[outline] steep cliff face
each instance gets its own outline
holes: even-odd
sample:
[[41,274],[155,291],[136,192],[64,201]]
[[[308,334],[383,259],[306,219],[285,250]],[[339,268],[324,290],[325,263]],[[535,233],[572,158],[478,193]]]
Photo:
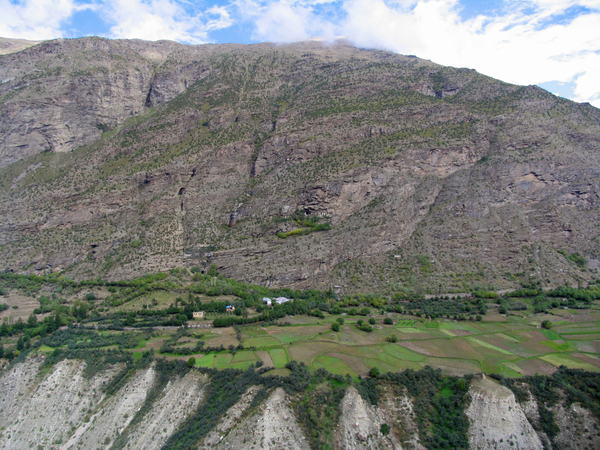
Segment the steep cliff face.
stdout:
[[[117,449],[174,448],[186,447],[228,449],[299,449],[320,448],[316,443],[318,425],[301,421],[297,413],[323,406],[314,404],[295,389],[287,393],[279,386],[265,392],[256,385],[247,389],[235,404],[217,414],[211,408],[202,409],[214,386],[210,378],[193,369],[186,374],[171,373],[167,377],[157,365],[131,371],[123,378],[123,366],[117,366],[90,374],[85,363],[75,360],[63,361],[41,372],[42,358],[16,364],[0,377],[3,388],[0,393],[0,442],[3,448],[20,449],[42,447],[50,449],[93,448]],[[467,435],[471,449],[553,449],[598,448],[598,418],[581,404],[560,402],[552,408],[558,432],[550,441],[530,406],[518,403],[510,390],[483,376],[477,376],[472,383],[469,396]],[[419,432],[414,406],[420,399],[408,395],[404,389],[395,390],[391,384],[382,381],[378,389],[379,401],[374,405],[353,387],[347,388],[336,411],[328,442],[331,447],[342,449],[411,449],[440,448],[427,425]],[[241,387],[233,381],[227,390],[234,391]],[[107,386],[118,386],[107,396]],[[188,426],[192,418],[198,427]]]
[[176,82],[164,87],[156,71],[181,45],[170,42],[148,44],[135,41],[122,42],[96,38],[85,38],[73,41],[60,40],[44,42],[23,51],[3,56],[0,68],[0,77],[3,81],[0,87],[0,133],[2,137],[0,144],[0,166],[46,151],[59,152],[70,151],[80,146],[90,144],[100,137],[102,131],[110,130],[127,118],[138,115],[161,101],[168,101],[185,89]]
[[[509,85],[469,70],[444,67],[416,58],[354,48],[343,43],[327,47],[320,44],[185,46],[169,42],[115,41],[87,37],[81,40],[48,42],[2,57],[1,78],[11,80],[0,86],[1,168],[0,248],[6,268],[18,271],[69,270],[72,275],[128,276],[185,265],[205,269],[213,263],[228,276],[269,285],[320,286],[340,285],[345,292],[375,289],[463,290],[493,278],[500,288],[531,280],[554,284],[595,278],[599,259],[600,115],[597,109],[560,99],[538,88]],[[312,232],[300,219],[305,215],[330,230]],[[303,227],[304,234],[277,237]],[[584,259],[569,257],[578,251]]]
[[474,383],[471,391],[472,399],[467,414],[471,422],[470,435],[470,445],[472,449],[521,449],[542,450],[544,447],[539,437],[530,423],[521,407],[515,400],[514,396],[510,390],[484,377]]

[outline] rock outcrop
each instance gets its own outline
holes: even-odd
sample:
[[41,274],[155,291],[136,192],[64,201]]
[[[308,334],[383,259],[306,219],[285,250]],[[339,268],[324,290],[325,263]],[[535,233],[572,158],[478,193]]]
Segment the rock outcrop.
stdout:
[[472,383],[471,394],[471,403],[467,411],[470,422],[470,447],[475,450],[500,449],[544,450],[544,445],[528,420],[522,408],[515,400],[514,393],[483,375]]
[[[184,266],[206,269],[215,263],[219,272],[238,279],[272,286],[322,287],[337,285],[345,292],[371,291],[397,285],[419,290],[464,290],[492,277],[501,289],[533,280],[557,285],[595,278],[600,256],[600,112],[591,106],[563,100],[539,88],[510,85],[467,70],[445,67],[417,58],[354,48],[342,42],[329,47],[313,42],[282,46],[268,44],[187,46],[170,42],[114,41],[99,38],[48,41],[0,58],[0,109],[0,241],[1,268],[21,272],[65,271],[70,276],[132,277],[148,272]],[[293,214],[314,216],[332,229],[278,237],[301,226],[292,220]]]
[[233,428],[228,435],[212,448],[221,449],[249,449],[256,448],[274,450],[283,450],[287,449],[298,450],[306,450],[310,448],[305,436],[288,404],[285,393],[282,388],[277,388],[259,408],[259,411],[240,423],[235,423]]
[[[35,357],[14,365],[0,375],[0,446],[7,449],[49,448],[54,450],[83,448],[156,449],[183,442],[196,448],[237,449],[308,450],[318,435],[317,427],[297,420],[309,399],[305,392],[286,393],[281,387],[271,387],[265,392],[259,383],[251,386],[230,409],[209,415],[213,423],[203,423],[202,407],[211,391],[211,378],[193,369],[181,373],[160,371],[167,365],[151,364],[147,368],[130,369],[118,364],[90,374],[85,363],[77,360],[63,360],[50,367],[45,366],[43,357]],[[558,432],[550,439],[542,430],[535,401],[517,403],[511,391],[483,375],[473,378],[468,395],[471,399],[467,410],[469,443],[471,449],[574,449],[598,447],[598,418],[581,404],[558,401],[551,408]],[[354,386],[348,387],[336,410],[331,429],[324,430],[329,439],[321,442],[338,449],[384,449],[425,450],[423,443],[433,444],[430,423],[415,424],[424,417],[416,417],[413,411],[419,399],[409,396],[405,388],[382,380],[378,387],[379,399],[375,405],[362,397]],[[203,424],[198,427],[189,427],[190,423]],[[240,387],[233,381],[232,390]],[[309,409],[318,405],[308,403]]]

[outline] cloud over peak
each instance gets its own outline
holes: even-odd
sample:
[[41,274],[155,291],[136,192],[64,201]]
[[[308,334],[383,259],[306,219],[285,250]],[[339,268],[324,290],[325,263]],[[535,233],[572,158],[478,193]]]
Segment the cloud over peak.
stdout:
[[413,54],[445,65],[474,68],[482,73],[516,84],[570,85],[570,98],[579,101],[589,101],[600,108],[600,89],[596,83],[600,67],[600,0],[498,0],[490,2],[475,2],[471,0],[133,0],[0,0],[3,14],[0,18],[0,36],[38,40],[60,37],[79,37],[78,30],[82,29],[79,18],[85,13],[94,19],[92,33],[113,38],[169,39],[185,43],[198,44],[209,42],[292,42],[305,40],[315,36],[331,41],[343,35],[357,46],[382,49],[405,54]]

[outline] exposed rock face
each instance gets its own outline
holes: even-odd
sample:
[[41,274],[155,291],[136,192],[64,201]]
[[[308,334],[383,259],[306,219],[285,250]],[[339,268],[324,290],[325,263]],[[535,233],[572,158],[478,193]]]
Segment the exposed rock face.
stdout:
[[23,364],[18,364],[1,379],[4,384],[8,380],[13,380],[18,386],[3,386],[2,392],[9,396],[13,394],[13,398],[4,399],[0,420],[4,429],[0,438],[0,443],[3,448],[10,449],[36,448],[40,445],[48,447],[65,443],[71,434],[73,425],[89,420],[89,415],[104,399],[101,387],[115,375],[116,371],[102,372],[88,381],[82,375],[85,366],[77,361],[62,361],[36,386],[36,380],[38,365],[34,360]]
[[[173,434],[185,428],[186,421],[197,416],[210,389],[210,378],[193,369],[183,376],[172,372],[166,379],[158,365],[136,370],[112,395],[107,395],[105,388],[114,380],[118,380],[122,366],[115,366],[92,375],[86,373],[86,364],[76,360],[60,361],[43,375],[39,371],[44,361],[41,357],[16,364],[0,376],[0,446],[7,449],[27,449],[41,447],[52,449],[89,448],[152,449],[163,448]],[[561,400],[552,407],[558,434],[551,440],[542,431],[535,401],[518,405],[511,391],[482,375],[471,383],[471,403],[466,413],[469,419],[469,442],[472,449],[567,449],[598,448],[598,420],[591,411],[576,403],[568,406]],[[205,435],[198,436],[192,426],[188,443],[203,449],[285,449],[306,450],[310,448],[307,433],[311,428],[297,420],[295,413],[299,401],[307,401],[303,394],[286,394],[282,388],[272,389],[264,399],[255,402],[260,386],[253,386],[228,410],[223,412]],[[415,421],[413,406],[416,399],[407,395],[405,389],[394,385],[381,383],[378,405],[372,405],[362,397],[353,386],[348,388],[340,405],[339,416],[331,431],[331,447],[341,449],[389,449],[424,450]],[[387,431],[383,432],[382,424],[387,425]]]
[[0,167],[21,159],[44,151],[63,152],[72,150],[82,145],[90,144],[100,137],[102,131],[112,129],[117,123],[143,112],[147,106],[154,105],[151,92],[154,80],[154,67],[162,63],[178,44],[167,42],[138,46],[132,41],[124,45],[99,38],[87,38],[74,41],[57,40],[42,43],[20,52],[4,56],[0,68],[2,106],[0,110]]
[[125,448],[134,449],[161,449],[166,442],[169,436],[175,432],[188,416],[204,400],[204,387],[206,383],[206,377],[192,372],[183,377],[170,380],[163,390],[161,395],[153,404],[152,410],[140,421],[133,426],[129,427]]
[[541,425],[540,417],[539,404],[532,397],[530,400],[524,403],[524,410],[529,421],[536,429],[540,439],[545,449],[568,449],[597,448],[600,444],[600,437],[598,433],[600,425],[596,417],[588,410],[583,408],[581,404],[577,403],[566,405],[561,401],[556,403],[548,409],[552,414],[558,430],[558,434],[553,437],[548,436]]
[[234,424],[234,429],[218,444],[212,448],[223,449],[248,449],[255,448],[275,450],[291,449],[296,450],[306,450],[310,448],[304,435],[287,403],[289,403],[282,388],[277,388],[261,406],[259,412],[238,424]]
[[[117,41],[86,39],[49,41],[0,58],[0,92],[0,215],[0,253],[5,267],[17,271],[69,270],[71,276],[128,277],[184,265],[205,268],[214,263],[227,276],[266,285],[308,287],[339,285],[346,292],[403,286],[422,290],[463,289],[492,278],[501,288],[532,280],[561,284],[594,278],[600,256],[600,111],[562,99],[537,88],[508,85],[468,70],[443,67],[424,60],[377,51],[360,50],[342,43],[328,48],[311,42],[287,46],[259,45],[186,46],[169,42]],[[276,234],[299,227],[295,222],[283,221],[299,211],[331,224],[331,230],[279,239]],[[576,250],[584,256],[587,272],[568,258]]]
[[64,448],[76,448],[80,446],[91,449],[97,449],[110,448],[110,443],[124,431],[143,404],[149,391],[154,383],[156,374],[153,369],[150,368],[140,372],[123,388],[119,391],[119,395],[111,397],[94,415],[90,417],[89,422],[83,424],[66,443]]
[[470,422],[470,445],[472,449],[518,449],[543,450],[544,446],[536,432],[528,420],[521,406],[516,403],[513,393],[507,388],[502,386],[482,375],[482,377],[472,383],[471,396],[471,403],[467,412]]
[[[354,387],[350,387],[347,392],[342,402],[342,408],[340,425],[337,433],[338,437],[337,448],[370,449],[399,449],[403,449],[393,429],[389,435],[385,436],[380,431],[382,425],[394,420],[394,414],[386,414],[386,411],[380,408],[374,407],[366,402],[359,394]],[[410,445],[406,448],[421,448]],[[397,401],[401,399],[391,399],[391,402]]]
[[574,404],[567,408],[559,404],[554,409],[555,419],[560,431],[554,440],[553,449],[565,449],[600,448],[600,437],[598,431],[598,420],[592,415],[590,411],[584,408],[579,404]]

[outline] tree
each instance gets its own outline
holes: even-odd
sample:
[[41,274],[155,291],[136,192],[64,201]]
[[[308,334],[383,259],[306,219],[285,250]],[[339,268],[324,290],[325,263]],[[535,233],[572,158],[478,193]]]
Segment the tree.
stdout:
[[341,325],[343,325],[345,321],[344,318],[340,317],[335,320]]
[[393,321],[390,317],[386,317],[383,322],[384,324],[389,325],[393,325]]
[[333,322],[331,326],[331,329],[335,332],[339,332],[340,330],[340,324],[337,322]]
[[191,357],[188,359],[187,366],[191,368],[195,366],[196,359],[194,358],[196,357]]
[[212,277],[216,277],[217,275],[217,269],[215,264],[212,264],[209,269],[208,274],[208,275]]
[[372,332],[373,328],[371,326],[368,322],[363,322],[360,326],[359,324],[359,329],[366,332]]
[[4,356],[4,348],[3,344],[0,344],[0,358],[3,358]]
[[54,318],[54,326],[53,331],[61,327],[62,325],[62,320],[59,314],[56,314]]
[[131,312],[129,313],[128,313],[123,323],[126,326],[131,326],[135,324],[135,313]]
[[397,335],[393,334],[389,336],[388,335],[387,340],[390,342],[394,343],[398,341]]
[[481,315],[477,315],[476,318],[477,321],[481,321],[482,320],[482,316]]
[[548,320],[544,320],[541,325],[543,329],[551,329],[552,327],[552,323]]
[[376,322],[377,321],[373,318],[371,318],[367,321],[372,325],[374,325]]
[[24,349],[24,345],[23,338],[21,336],[18,338],[17,345],[17,350],[21,351]]
[[28,317],[27,322],[27,327],[30,328],[35,328],[37,325],[37,318],[35,314],[33,313]]
[[372,367],[369,372],[369,376],[373,377],[374,378],[378,377],[380,375],[380,371],[378,367]]

